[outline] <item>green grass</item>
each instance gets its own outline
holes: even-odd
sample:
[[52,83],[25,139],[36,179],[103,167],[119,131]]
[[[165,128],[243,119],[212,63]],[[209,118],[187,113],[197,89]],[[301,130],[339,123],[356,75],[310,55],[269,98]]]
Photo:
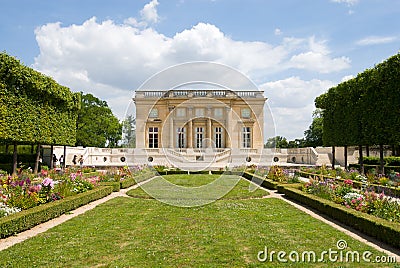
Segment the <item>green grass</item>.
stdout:
[[[177,175],[166,175],[155,178],[141,188],[128,191],[128,195],[133,197],[149,199],[155,197],[164,196],[168,194],[167,198],[186,199],[191,200],[197,197],[201,200],[209,199],[213,201],[213,197],[217,195],[224,199],[239,199],[260,198],[268,195],[268,192],[261,188],[256,187],[246,180],[234,175],[206,175],[202,174],[190,175],[181,174]],[[181,187],[175,187],[180,186],[189,188],[188,194],[180,191]],[[153,196],[146,193],[155,193]],[[208,185],[211,187],[205,189]],[[214,182],[211,186],[210,184]]]
[[[243,192],[248,191],[246,181],[239,181],[239,188],[235,188],[233,196],[241,198],[230,198],[228,194],[222,199],[205,206],[187,208],[171,206],[153,199],[118,197],[98,206],[94,209],[53,228],[46,232],[0,252],[0,267],[261,267],[380,267],[375,264],[361,263],[348,264],[344,263],[279,263],[276,259],[272,262],[260,263],[257,259],[257,253],[267,247],[269,251],[284,251],[288,253],[292,251],[314,251],[318,254],[329,249],[336,250],[336,242],[340,239],[347,240],[348,250],[361,252],[367,250],[373,252],[374,256],[382,254],[296,209],[282,200],[273,198],[261,199],[249,198],[252,194],[246,196]],[[183,179],[178,177],[170,177],[169,180],[173,181]],[[198,182],[194,182],[190,185],[198,185]]]

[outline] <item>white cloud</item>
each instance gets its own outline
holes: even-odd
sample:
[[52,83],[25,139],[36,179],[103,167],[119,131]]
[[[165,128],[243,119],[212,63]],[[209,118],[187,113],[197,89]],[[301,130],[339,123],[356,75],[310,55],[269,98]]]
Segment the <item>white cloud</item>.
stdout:
[[346,57],[333,58],[330,56],[330,52],[326,45],[326,41],[316,41],[314,36],[309,39],[309,50],[293,56],[290,60],[291,66],[296,68],[319,72],[322,73],[329,73],[343,70],[350,67],[350,59]]
[[159,4],[157,0],[152,0],[150,3],[146,4],[142,10],[140,12],[142,19],[147,22],[152,23],[157,23],[159,20],[159,16],[156,8]]
[[344,76],[341,80],[341,82],[345,82],[349,80],[354,78],[354,75],[346,75],[348,76]]
[[385,36],[387,37],[381,36],[371,36],[367,37],[357,41],[356,44],[362,46],[373,45],[382,44],[391,43],[397,40],[398,38],[394,36]]
[[307,81],[303,80],[298,77],[289,77],[289,78],[277,81],[265,83],[259,87],[264,90],[275,121],[276,131],[277,135],[284,136],[290,140],[303,137],[298,135],[299,131],[303,131],[307,130],[312,121],[312,113],[315,109],[314,102],[315,98],[325,92],[335,84],[331,81],[314,79]]
[[331,2],[339,3],[343,3],[349,6],[352,6],[358,4],[359,0],[331,0]]
[[282,33],[281,29],[277,28],[274,30],[274,34],[278,36],[282,35]]

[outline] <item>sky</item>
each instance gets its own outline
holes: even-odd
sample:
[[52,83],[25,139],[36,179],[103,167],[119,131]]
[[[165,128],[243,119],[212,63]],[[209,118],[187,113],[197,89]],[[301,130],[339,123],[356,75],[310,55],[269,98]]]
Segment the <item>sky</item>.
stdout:
[[274,119],[275,134],[291,140],[302,137],[311,124],[315,98],[337,84],[353,77],[367,69],[398,53],[400,49],[400,1],[393,0],[235,0],[27,0],[0,0],[2,15],[0,19],[0,50],[18,58],[24,64],[52,77],[59,83],[76,92],[90,93],[107,102],[115,115],[121,120],[125,118],[128,106],[135,91],[151,76],[171,66],[192,61],[209,61],[226,65],[239,71],[248,77],[264,94]]

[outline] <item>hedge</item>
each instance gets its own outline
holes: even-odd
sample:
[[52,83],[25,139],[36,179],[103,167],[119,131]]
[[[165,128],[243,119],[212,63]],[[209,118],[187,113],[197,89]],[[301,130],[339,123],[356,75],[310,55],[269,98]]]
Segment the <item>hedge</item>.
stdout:
[[305,193],[301,190],[283,186],[284,185],[278,185],[278,192],[283,194],[287,197],[315,209],[324,214],[340,222],[356,229],[383,242],[391,245],[397,248],[400,248],[400,239],[396,239],[400,236],[400,224],[395,223],[376,217],[372,215],[357,211],[353,209],[347,208],[342,205],[333,202],[310,194]]
[[93,201],[104,197],[111,194],[113,188],[109,186],[102,187],[99,187],[89,191],[60,200],[45,204],[26,210],[1,218],[0,219],[0,238],[4,238],[29,229],[39,224],[57,217],[67,212],[89,203]]
[[1,51],[0,56],[0,140],[8,142],[16,142],[22,144],[48,144],[75,145],[76,139],[76,127],[77,113],[80,108],[80,93],[72,93],[69,88],[59,85],[55,80],[36,71],[22,64],[16,59]]
[[278,188],[276,187],[280,184],[277,182],[275,182],[266,178],[263,178],[259,176],[246,172],[245,172],[241,175],[246,179],[252,181],[256,184],[268,189],[275,190]]
[[125,179],[121,181],[120,182],[120,187],[121,189],[125,189],[130,187],[136,184],[136,180],[133,178],[128,178],[130,179]]
[[[366,164],[365,163],[363,164],[364,168],[364,172],[366,173],[370,170],[372,169],[379,170],[380,168],[379,164],[376,165]],[[392,170],[396,172],[400,172],[400,166],[394,166],[386,165],[384,166],[385,172],[388,171]],[[358,164],[351,164],[350,163],[349,168],[353,168],[359,170],[360,170],[360,165]]]
[[[384,157],[384,160],[385,166],[394,166],[399,167],[400,165],[400,157],[391,156],[389,157]],[[378,157],[374,157],[370,156],[372,157],[363,157],[363,163],[369,165],[380,165],[380,158]]]
[[104,186],[109,186],[113,187],[113,192],[119,192],[121,188],[120,185],[120,183],[118,182],[100,182],[99,185]]
[[[36,154],[18,154],[18,162],[29,163],[34,163],[36,160]],[[0,154],[0,163],[12,163],[13,161],[13,154]]]

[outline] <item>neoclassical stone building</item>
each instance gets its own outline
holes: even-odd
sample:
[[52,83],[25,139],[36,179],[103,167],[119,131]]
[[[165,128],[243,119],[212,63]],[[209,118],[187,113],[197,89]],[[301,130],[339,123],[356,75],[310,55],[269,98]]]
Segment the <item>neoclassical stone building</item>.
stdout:
[[185,169],[197,169],[228,166],[234,164],[257,162],[262,153],[263,143],[264,115],[264,107],[266,99],[261,91],[251,91],[247,90],[237,91],[225,89],[187,89],[182,88],[165,91],[146,90],[142,89],[137,91],[134,100],[136,108],[136,148],[142,150],[147,156],[147,161],[154,164],[172,165]]

